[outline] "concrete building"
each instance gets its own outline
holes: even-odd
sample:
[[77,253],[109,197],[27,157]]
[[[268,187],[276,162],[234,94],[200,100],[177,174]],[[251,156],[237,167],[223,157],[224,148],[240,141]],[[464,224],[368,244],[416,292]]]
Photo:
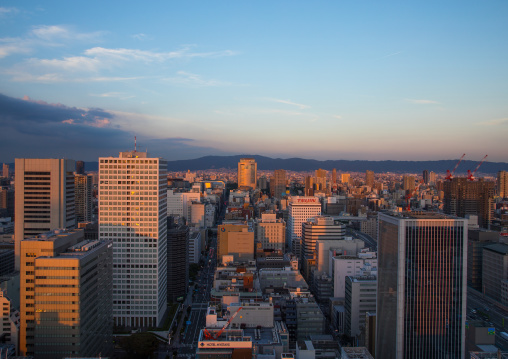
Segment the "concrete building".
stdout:
[[173,189],[167,189],[167,216],[180,216],[186,219],[187,223],[189,223],[191,219],[191,206],[193,202],[200,202],[201,196],[200,192],[177,192]]
[[3,276],[11,273],[15,271],[15,257],[14,250],[6,249],[0,249],[0,276]]
[[34,356],[38,358],[53,358],[57,357],[111,355],[113,347],[112,342],[112,243],[108,241],[85,241],[82,230],[69,231],[63,230],[56,230],[21,242],[21,296],[20,351],[23,355]]
[[289,198],[288,209],[288,217],[286,231],[286,241],[291,252],[298,257],[301,257],[302,225],[302,224],[311,218],[321,215],[321,204],[318,197],[305,197],[295,196]]
[[241,158],[238,164],[238,188],[244,187],[248,187],[252,189],[257,188],[257,164],[253,158]]
[[18,350],[19,334],[20,315],[19,311],[14,308],[13,304],[10,299],[2,289],[0,289],[0,343],[14,344],[16,351]]
[[191,213],[189,224],[189,225],[194,226],[198,228],[204,228],[205,226],[205,204],[200,202],[192,202],[190,207]]
[[295,297],[297,317],[297,339],[298,341],[307,339],[310,335],[317,335],[324,334],[325,326],[325,318],[318,304],[311,298],[305,298]]
[[403,175],[402,186],[403,184],[403,190],[405,191],[409,191],[410,194],[415,188],[415,176]]
[[506,281],[508,278],[508,244],[498,243],[497,244],[493,244],[483,247],[483,261],[482,284],[482,292],[489,297],[501,303],[502,281]]
[[366,347],[342,347],[341,352],[341,359],[375,359]]
[[[350,252],[346,249],[341,250],[333,249],[330,250],[332,275],[334,282],[334,298],[345,298],[345,280],[348,275],[353,277],[365,275],[377,275],[378,261],[376,253],[363,249],[356,253],[354,247]],[[343,244],[347,246],[348,242]]]
[[364,341],[364,337],[366,326],[366,313],[376,311],[377,281],[376,275],[371,275],[369,276],[357,276],[355,277],[347,276],[345,280],[345,333],[351,337],[362,337],[362,342]]
[[76,228],[75,206],[74,177],[75,164],[74,160],[62,159],[15,159],[15,238],[16,270],[20,269],[20,242],[24,239],[59,228]]
[[341,182],[342,184],[346,184],[346,185],[350,183],[350,174],[348,173],[342,173],[341,176]]
[[75,186],[75,203],[76,219],[78,223],[89,222],[93,221],[93,182],[92,175],[76,174],[74,180]]
[[254,259],[254,232],[250,231],[247,224],[236,223],[238,224],[223,224],[218,226],[217,251],[217,259],[219,263],[222,262],[222,257],[225,255],[234,255],[234,261],[246,261]]
[[[391,214],[379,213],[377,317],[376,348],[376,359],[423,358],[463,358],[465,354],[465,341],[466,298],[467,290],[466,282],[467,254],[467,219],[459,219],[432,212],[405,212]],[[415,315],[423,312],[423,316]]]
[[366,172],[366,176],[365,185],[371,188],[372,190],[374,187],[374,171],[367,170]]
[[494,199],[495,182],[486,182],[482,179],[472,182],[465,178],[461,178],[455,177],[450,181],[443,182],[444,196],[444,206],[443,211],[447,214],[463,218],[468,214],[478,215],[479,225],[483,228],[489,228],[494,215],[495,204]]
[[283,219],[277,219],[275,213],[268,212],[261,214],[261,219],[257,219],[254,224],[255,240],[256,243],[260,243],[262,249],[280,250],[280,251],[284,252],[285,246],[286,224]]
[[311,281],[311,271],[316,265],[316,240],[325,241],[343,240],[346,230],[346,226],[339,222],[335,222],[333,218],[328,216],[317,216],[302,223],[302,246],[300,260],[302,264],[302,272],[308,283]]
[[508,171],[499,171],[497,177],[497,191],[498,195],[502,198],[507,198],[508,196]]
[[189,238],[189,228],[184,225],[175,225],[168,220],[167,245],[167,292],[168,302],[174,302],[181,298],[183,298],[187,292],[187,289],[189,277],[189,258],[188,254],[189,250],[188,246]]
[[7,163],[3,163],[2,172],[2,176],[6,178],[9,178],[10,176],[9,165]]
[[271,180],[270,185],[271,193],[272,197],[279,198],[279,199],[286,195],[286,171],[281,169],[282,170],[276,170],[274,171],[273,182]]
[[483,229],[473,229],[469,228],[468,233],[467,275],[467,285],[478,291],[483,292],[482,278],[483,268],[483,251],[484,247],[494,244],[499,242],[499,232],[491,231]]
[[167,162],[160,158],[149,157],[148,152],[120,152],[119,157],[99,157],[99,240],[113,240],[113,313],[115,325],[131,327],[150,327],[160,325],[167,306],[167,177],[166,172]]
[[199,231],[192,231],[194,232],[190,232],[189,236],[188,245],[188,263],[191,264],[195,264],[199,263],[201,253],[202,249],[202,243],[201,232]]

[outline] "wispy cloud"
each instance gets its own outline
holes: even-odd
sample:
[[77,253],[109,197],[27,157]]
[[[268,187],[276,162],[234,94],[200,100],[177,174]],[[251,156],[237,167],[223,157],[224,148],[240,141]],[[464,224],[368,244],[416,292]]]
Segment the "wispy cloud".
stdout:
[[338,115],[334,115],[333,118],[340,119],[338,120],[342,119],[342,116]]
[[310,107],[310,106],[293,102],[288,100],[276,99],[269,99],[274,102],[275,102],[289,105],[298,107],[299,108],[303,110],[304,109],[309,109]]
[[146,34],[142,33],[137,33],[139,34],[134,34],[130,36],[133,38],[133,39],[142,41],[148,39],[148,36]]
[[18,13],[20,11],[17,8],[13,7],[0,7],[0,17],[5,15],[10,14]]
[[433,100],[421,99],[406,99],[406,101],[415,104],[439,104],[439,102]]
[[394,56],[398,55],[402,53],[403,53],[403,51],[399,51],[397,52],[391,53],[383,56],[379,58],[381,59]]
[[477,125],[488,126],[493,126],[508,125],[508,118],[499,118],[501,119],[496,119],[479,122],[478,121]]
[[107,92],[109,93],[95,94],[90,95],[96,97],[111,98],[117,98],[123,100],[124,100],[136,97],[135,96],[120,92]]
[[225,82],[212,79],[204,79],[199,75],[184,71],[178,71],[177,76],[163,79],[166,81],[175,84],[191,86],[205,87],[224,86],[232,86],[233,84],[229,82]]
[[47,41],[69,40],[78,41],[96,41],[100,39],[106,33],[101,31],[87,33],[82,33],[75,31],[72,27],[68,26],[60,25],[39,25],[32,28],[31,35],[37,38]]

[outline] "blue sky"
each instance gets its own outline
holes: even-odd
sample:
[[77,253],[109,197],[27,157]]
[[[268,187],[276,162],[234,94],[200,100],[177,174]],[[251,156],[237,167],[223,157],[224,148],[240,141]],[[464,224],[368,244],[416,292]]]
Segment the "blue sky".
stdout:
[[148,2],[65,2],[3,1],[0,6],[0,162],[11,162],[16,157],[65,157],[90,161],[132,148],[135,134],[141,149],[170,160],[192,158],[213,154],[257,154],[283,158],[296,157],[321,159],[416,160],[453,159],[466,152],[467,159],[479,160],[487,153],[490,161],[508,162],[508,1],[441,1],[413,2],[387,1],[182,1]]

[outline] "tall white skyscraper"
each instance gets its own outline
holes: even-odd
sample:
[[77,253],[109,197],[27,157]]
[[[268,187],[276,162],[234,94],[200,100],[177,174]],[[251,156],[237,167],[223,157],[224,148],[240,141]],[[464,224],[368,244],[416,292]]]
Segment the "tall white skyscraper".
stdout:
[[65,228],[70,229],[76,227],[75,206],[75,188],[74,181],[75,161],[67,159],[19,159],[15,160],[15,238],[16,270],[20,269],[20,241],[55,229]]
[[167,306],[167,162],[160,158],[150,158],[146,152],[120,152],[119,157],[107,157],[99,159],[99,239],[113,240],[113,314],[115,325],[137,327],[158,326],[161,321]]
[[304,197],[297,196],[293,197],[290,197],[288,205],[288,220],[286,228],[286,238],[290,251],[300,258],[301,251],[302,231],[302,224],[311,218],[321,215],[321,204],[318,197]]

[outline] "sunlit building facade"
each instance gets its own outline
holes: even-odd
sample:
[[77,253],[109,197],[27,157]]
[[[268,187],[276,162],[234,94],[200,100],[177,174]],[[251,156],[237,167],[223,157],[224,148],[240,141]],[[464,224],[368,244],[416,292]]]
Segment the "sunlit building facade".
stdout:
[[120,152],[119,157],[111,157],[99,158],[99,239],[113,241],[113,315],[116,326],[147,327],[160,325],[167,306],[167,162],[161,158],[150,158],[146,152]]
[[253,158],[241,158],[238,164],[238,187],[245,187],[256,188],[257,182],[257,164]]

